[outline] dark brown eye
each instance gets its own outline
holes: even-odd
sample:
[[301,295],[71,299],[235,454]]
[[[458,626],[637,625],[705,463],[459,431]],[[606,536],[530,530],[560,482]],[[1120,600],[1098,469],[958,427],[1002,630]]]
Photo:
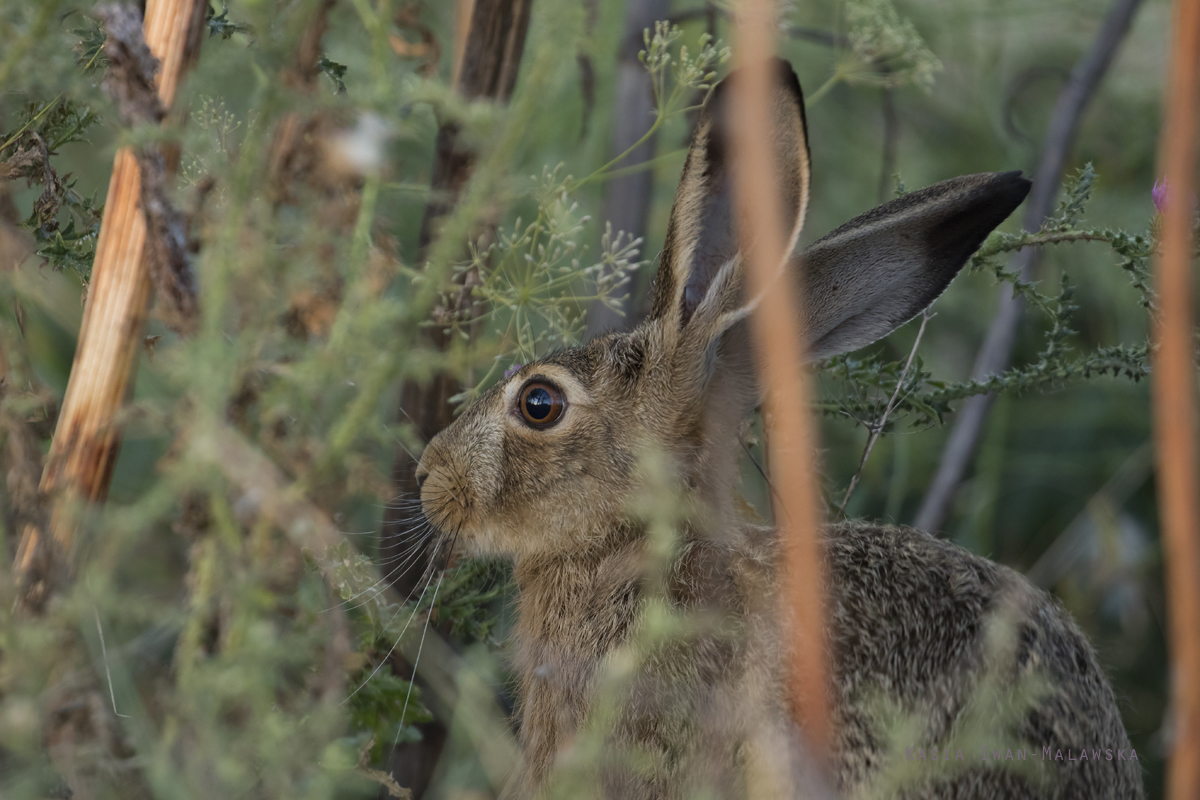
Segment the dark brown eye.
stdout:
[[545,382],[533,381],[528,384],[522,389],[519,399],[520,410],[525,421],[532,426],[542,428],[554,424],[561,416],[565,403],[562,393],[558,388]]

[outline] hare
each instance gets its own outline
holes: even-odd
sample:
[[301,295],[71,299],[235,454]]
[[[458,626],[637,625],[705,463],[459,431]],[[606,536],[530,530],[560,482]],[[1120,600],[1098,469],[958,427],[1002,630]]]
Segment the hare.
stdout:
[[[790,644],[779,603],[775,533],[741,518],[736,500],[739,426],[758,401],[731,201],[727,98],[737,74],[716,87],[700,114],[675,199],[648,318],[630,332],[612,332],[521,367],[487,392],[428,444],[417,471],[423,507],[443,550],[512,558],[518,592],[514,644],[523,763],[515,795],[573,797],[585,793],[614,798],[896,796],[911,798],[1139,798],[1143,782],[1109,683],[1088,641],[1057,602],[1013,571],[918,530],[867,523],[830,524],[823,532],[830,704],[834,733],[823,772],[815,768],[786,697],[783,677]],[[844,224],[789,263],[801,284],[808,351],[814,359],[861,347],[885,335],[930,305],[987,235],[1021,203],[1031,185],[1016,171],[959,177],[907,194]],[[803,96],[791,66],[778,60],[773,90],[774,154],[794,243],[808,202],[809,160]],[[689,509],[674,550],[659,573],[647,575],[648,526],[632,507],[646,496],[639,466],[648,450],[664,454]],[[654,586],[670,607],[698,621],[691,632],[656,642],[628,675],[629,642],[647,631],[638,619]],[[562,765],[578,765],[586,742],[600,742],[597,772],[566,787]],[[889,740],[886,708],[918,723],[910,742]],[[989,738],[969,732],[979,720],[999,724],[1007,713],[1012,723]]]

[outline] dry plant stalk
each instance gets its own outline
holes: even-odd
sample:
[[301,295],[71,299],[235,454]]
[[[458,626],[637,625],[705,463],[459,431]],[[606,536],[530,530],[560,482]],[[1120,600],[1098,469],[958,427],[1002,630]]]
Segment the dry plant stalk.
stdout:
[[[459,23],[466,26],[466,38],[455,68],[454,90],[466,100],[487,100],[507,105],[514,90],[531,16],[532,0],[465,0],[458,5]],[[476,154],[459,136],[459,126],[451,121],[439,126],[430,186],[431,194],[425,210],[418,239],[417,262],[424,263],[442,220],[451,212],[474,173]],[[426,384],[408,379],[402,388],[399,410],[402,419],[411,422],[421,439],[427,442],[454,420],[454,406],[449,400],[463,390],[457,378],[445,371],[436,373]],[[457,317],[477,318],[480,308],[472,299],[470,283],[478,277],[474,271],[466,272],[455,289],[445,296],[431,316],[439,324],[427,329],[429,343],[438,350],[446,351],[451,343],[443,324]],[[392,468],[392,494],[411,498],[420,495],[415,481],[416,459],[403,447],[397,447]],[[400,506],[389,506],[383,521],[385,548],[394,548],[398,532],[411,529],[420,514]],[[425,572],[427,555],[413,559],[408,567],[393,573],[390,580],[402,595],[408,593]]]
[[[465,100],[485,99],[506,105],[514,90],[530,22],[532,0],[458,0],[453,88]],[[439,125],[430,193],[418,238],[418,261],[424,263],[442,220],[451,212],[474,173],[476,154],[459,135],[459,126],[451,121]],[[454,406],[449,400],[463,389],[456,377],[444,371],[435,373],[427,384],[408,379],[402,387],[399,408],[401,419],[411,422],[422,440],[427,442],[454,420]],[[418,743],[401,743],[391,758],[392,773],[418,797],[429,787],[447,732],[439,720],[421,723],[424,738]],[[450,340],[441,324],[460,315],[476,319],[480,308],[472,301],[470,283],[478,277],[473,271],[464,274],[458,289],[445,296],[431,316],[440,323],[428,329],[427,342],[440,351],[447,350]],[[412,530],[422,512],[400,504],[389,506],[383,520],[384,557],[390,559],[402,553],[403,531]],[[417,460],[403,445],[396,449],[391,473],[393,495],[403,497],[420,496],[415,477]],[[400,596],[410,595],[428,566],[428,550],[404,562],[409,566],[389,572],[388,579]]]
[[[53,542],[40,542],[41,533],[29,527],[21,540],[15,566],[18,575],[26,576],[38,553],[49,547],[55,564],[67,563],[73,548],[75,528],[68,509],[79,500],[94,502],[104,500],[119,449],[120,431],[114,420],[123,402],[140,342],[141,331],[152,286],[144,255],[147,235],[146,222],[141,207],[141,169],[131,148],[123,148],[116,153],[79,339],[63,404],[40,487],[42,492],[55,494],[50,524]],[[147,0],[143,28],[145,42],[162,66],[157,74],[157,93],[164,109],[170,106],[186,62],[199,0]]]
[[[770,103],[772,65],[768,58],[774,51],[773,4],[767,0],[747,0],[739,5],[734,52],[740,54],[741,85],[733,96],[736,124],[731,126],[736,156],[734,163],[734,197],[750,296],[761,298],[750,322],[766,396],[766,422],[774,488],[775,517],[782,546],[782,580],[788,617],[795,627],[788,683],[793,710],[818,758],[826,756],[831,738],[827,691],[822,558],[818,536],[821,524],[812,458],[816,450],[804,371],[804,336],[796,297],[782,267],[787,257],[779,187],[772,162]],[[806,185],[799,210],[802,219],[808,202]]]
[[471,22],[475,4],[475,0],[457,0],[456,6],[452,76],[451,85],[458,85],[470,31]]
[[1160,309],[1156,332],[1158,345],[1153,372],[1153,407],[1168,609],[1175,720],[1174,744],[1168,767],[1167,796],[1171,800],[1200,798],[1200,521],[1196,497],[1198,482],[1196,454],[1195,365],[1191,275],[1198,99],[1200,91],[1200,4],[1192,0],[1176,0],[1167,95],[1159,154],[1168,187],[1163,226],[1163,240],[1156,259],[1155,280]]

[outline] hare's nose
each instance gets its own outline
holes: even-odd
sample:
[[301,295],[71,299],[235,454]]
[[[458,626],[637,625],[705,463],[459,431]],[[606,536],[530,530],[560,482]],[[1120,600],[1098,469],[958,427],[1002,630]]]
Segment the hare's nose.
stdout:
[[429,475],[429,470],[422,464],[418,464],[415,474],[415,478],[418,490],[419,491],[422,489],[425,482]]

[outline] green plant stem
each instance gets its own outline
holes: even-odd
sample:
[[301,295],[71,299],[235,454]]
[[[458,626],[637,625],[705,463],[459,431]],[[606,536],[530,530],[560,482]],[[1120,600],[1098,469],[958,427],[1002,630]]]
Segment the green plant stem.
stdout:
[[814,92],[805,98],[805,105],[809,110],[818,102],[838,83],[843,79],[844,73],[839,66],[830,78],[824,83]]
[[[0,144],[0,151],[4,150],[17,140],[27,129],[40,119],[50,110],[55,107],[64,96],[66,92],[61,92],[54,98],[44,106],[42,110],[13,134],[2,144]],[[90,60],[84,65],[83,70],[85,72],[92,66],[102,51],[95,53]],[[61,139],[48,146],[48,149],[53,150]]]
[[39,112],[8,138],[0,147],[1,152],[12,144],[29,128],[40,119],[52,108],[56,105],[63,95],[60,93]]
[[611,167],[618,163],[629,155],[653,136],[661,126],[665,118],[660,112],[650,128],[632,145],[623,152],[581,180],[573,184],[572,189],[577,189],[594,180]]
[[366,179],[353,234],[352,248],[350,256],[352,268],[359,268],[367,257],[371,239],[370,230],[374,220],[376,206],[381,186],[381,178],[379,172],[372,172]]
[[687,153],[687,148],[679,148],[631,166],[613,170],[594,178],[595,180],[606,181],[642,172],[656,167],[662,163],[676,158]]

